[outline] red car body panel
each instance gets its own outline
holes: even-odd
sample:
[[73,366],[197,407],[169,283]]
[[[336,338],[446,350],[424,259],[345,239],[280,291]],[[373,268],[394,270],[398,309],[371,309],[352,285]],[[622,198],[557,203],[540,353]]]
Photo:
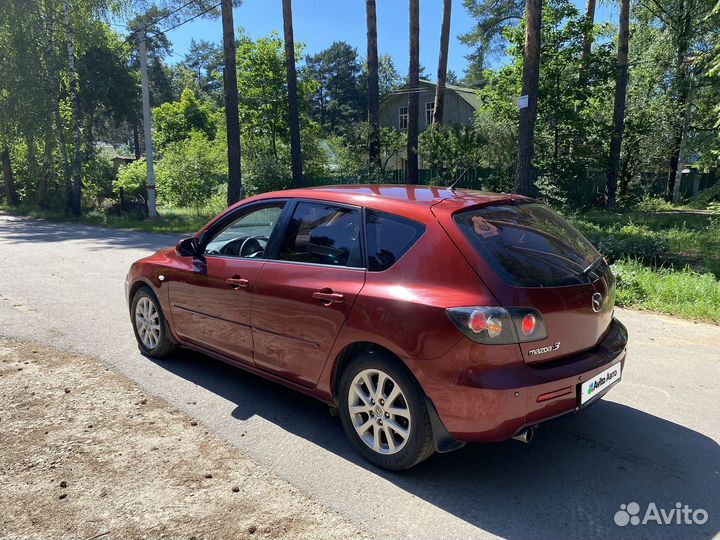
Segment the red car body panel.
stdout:
[[[365,270],[339,267],[322,268],[320,279],[317,267],[269,261],[263,266],[253,297],[253,334],[256,366],[275,373],[304,386],[315,387],[322,372],[331,349],[365,281]],[[313,298],[313,292],[325,289],[344,296],[344,302],[326,305]]]
[[[259,195],[238,203],[203,228],[196,238],[229,212],[251,202],[276,199],[305,199],[353,205],[401,216],[426,225],[424,233],[396,263],[385,271],[373,272],[364,269],[310,265],[273,260],[208,257],[206,262],[180,256],[175,249],[166,249],[133,264],[126,283],[129,299],[138,285],[148,284],[158,297],[174,338],[181,344],[239,366],[330,403],[335,403],[336,370],[346,350],[359,344],[371,344],[388,350],[408,367],[435,408],[448,434],[461,441],[502,441],[525,427],[578,409],[577,385],[626,357],[627,331],[612,317],[614,282],[610,273],[587,285],[545,288],[519,288],[504,284],[453,222],[453,214],[469,207],[524,199],[519,196],[480,193],[425,186],[372,185],[293,190]],[[447,316],[446,308],[465,306],[533,307],[541,313],[548,329],[548,339],[519,344],[482,345],[464,336]],[[344,302],[325,305],[312,298],[312,292],[327,289],[344,296]],[[528,351],[560,341],[565,346],[538,357],[529,356]],[[590,298],[597,291],[605,298],[600,314],[592,311]],[[228,277],[247,279],[247,287],[232,289],[224,281]],[[168,291],[168,283],[173,286],[172,303]]]

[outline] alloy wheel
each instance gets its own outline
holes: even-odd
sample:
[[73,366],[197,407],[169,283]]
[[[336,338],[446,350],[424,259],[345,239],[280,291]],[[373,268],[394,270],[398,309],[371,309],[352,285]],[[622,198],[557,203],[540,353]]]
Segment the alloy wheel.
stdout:
[[375,452],[386,455],[391,455],[401,451],[407,443],[411,432],[411,416],[408,404],[404,394],[399,384],[386,373],[377,369],[365,369],[357,374],[350,385],[348,397],[349,414],[355,431],[364,443]]
[[143,345],[149,350],[155,349],[160,339],[161,323],[159,313],[156,307],[150,298],[143,296],[137,302],[135,309],[135,323],[138,335]]

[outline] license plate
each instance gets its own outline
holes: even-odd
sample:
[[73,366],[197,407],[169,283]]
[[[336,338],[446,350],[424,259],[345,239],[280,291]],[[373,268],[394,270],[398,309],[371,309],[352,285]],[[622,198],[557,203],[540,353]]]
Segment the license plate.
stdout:
[[598,374],[591,379],[580,384],[580,405],[584,404],[605,391],[620,380],[621,376],[621,363],[617,363],[606,370]]

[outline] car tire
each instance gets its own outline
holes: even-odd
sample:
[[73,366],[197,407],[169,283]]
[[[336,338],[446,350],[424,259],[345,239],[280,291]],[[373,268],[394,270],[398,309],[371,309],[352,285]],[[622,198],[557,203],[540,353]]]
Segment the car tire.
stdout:
[[133,328],[139,349],[144,355],[154,358],[162,358],[176,351],[177,346],[170,333],[159,302],[152,290],[147,287],[141,287],[134,294],[130,308],[130,314]]
[[371,463],[386,470],[397,471],[408,469],[428,458],[434,453],[433,433],[425,396],[418,383],[398,361],[383,354],[370,351],[356,355],[341,373],[338,387],[340,418],[347,437],[359,453]]

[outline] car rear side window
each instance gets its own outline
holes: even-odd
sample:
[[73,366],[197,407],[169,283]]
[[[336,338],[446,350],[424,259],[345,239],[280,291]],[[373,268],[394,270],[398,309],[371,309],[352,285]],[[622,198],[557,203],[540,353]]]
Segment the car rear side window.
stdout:
[[359,209],[320,203],[298,202],[287,227],[278,258],[281,260],[338,266],[363,267],[361,248],[360,244],[361,216]]
[[368,265],[370,271],[382,271],[391,267],[418,240],[425,230],[424,225],[405,218],[373,210],[366,210],[366,214],[368,249]]
[[[520,287],[552,287],[588,283],[588,276],[583,275],[583,271],[600,256],[592,245],[562,217],[547,207],[537,203],[513,203],[481,207],[456,214],[453,219],[481,256],[507,284]],[[603,262],[592,272],[596,278],[608,269]]]

